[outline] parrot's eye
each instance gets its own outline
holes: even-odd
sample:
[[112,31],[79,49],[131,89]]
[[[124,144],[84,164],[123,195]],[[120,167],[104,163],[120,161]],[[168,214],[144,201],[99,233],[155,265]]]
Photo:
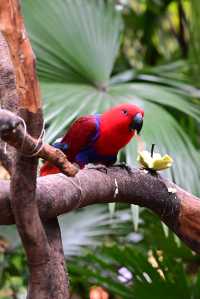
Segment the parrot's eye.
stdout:
[[124,115],[128,115],[128,111],[124,109],[123,108],[122,112]]

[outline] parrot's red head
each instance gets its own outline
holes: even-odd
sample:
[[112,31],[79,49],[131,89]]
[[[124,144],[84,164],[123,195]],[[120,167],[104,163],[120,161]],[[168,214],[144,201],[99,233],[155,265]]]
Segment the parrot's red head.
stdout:
[[[111,154],[116,152],[127,144],[135,134],[140,132],[142,128],[143,123],[144,111],[139,107],[135,105],[126,103],[127,104],[121,104],[114,107],[102,114],[101,119],[101,133],[103,137],[104,141],[107,145],[105,154]],[[100,147],[100,144],[97,146]]]
[[117,129],[121,132],[127,132],[133,134],[134,134],[136,130],[138,134],[142,128],[143,122],[144,113],[143,109],[142,109],[135,105],[131,104],[121,104],[119,105],[114,107],[102,114],[102,124],[104,128],[109,127],[109,131],[111,127],[116,130]]

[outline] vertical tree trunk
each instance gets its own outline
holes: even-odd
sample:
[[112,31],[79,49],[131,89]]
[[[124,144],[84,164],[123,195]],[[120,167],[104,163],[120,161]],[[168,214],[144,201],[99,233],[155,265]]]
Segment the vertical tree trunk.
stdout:
[[[12,64],[9,53],[9,50],[6,42],[1,32],[0,33],[0,102],[1,108],[11,110],[9,111],[15,112],[17,111],[18,99],[17,90],[16,92],[15,76]],[[0,160],[5,168],[6,168],[11,175],[12,171],[15,152],[14,148],[8,145],[6,147],[6,152],[5,149],[5,143],[6,142],[0,141]]]
[[[16,224],[26,252],[30,273],[30,277],[28,291],[28,299],[65,299],[69,298],[67,278],[65,272],[63,251],[59,226],[57,219],[54,219],[43,224],[40,219],[37,205],[35,197],[37,170],[37,158],[33,156],[28,158],[20,153],[16,153],[15,162],[11,179],[11,204]],[[34,55],[25,29],[18,0],[0,0],[0,29],[8,45],[12,62],[14,67],[16,78],[16,87],[17,93],[14,98],[19,98],[18,105],[18,113],[24,120],[26,124],[28,133],[35,138],[39,138],[43,127],[43,123],[39,85],[36,76]],[[4,67],[3,72],[10,71],[10,78],[13,75],[9,68]]]

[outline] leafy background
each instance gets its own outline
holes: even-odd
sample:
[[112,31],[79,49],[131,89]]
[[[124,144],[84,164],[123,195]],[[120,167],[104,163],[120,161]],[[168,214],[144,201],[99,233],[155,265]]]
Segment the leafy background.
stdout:
[[[185,1],[173,0],[132,0],[128,1],[84,0],[33,0],[23,0],[23,13],[37,59],[37,68],[43,94],[46,129],[46,141],[51,142],[61,136],[71,122],[80,115],[103,111],[117,103],[130,102],[140,105],[145,111],[145,119],[142,136],[148,150],[153,142],[159,152],[171,154],[175,162],[173,168],[163,174],[194,194],[200,195],[199,128],[200,113],[199,104],[199,94],[200,41],[199,26],[200,4],[198,0]],[[129,211],[124,205],[119,205],[114,215],[109,215],[107,207],[97,206],[67,215],[60,220],[66,257],[70,258],[69,268],[72,281],[72,292],[79,293],[82,298],[88,298],[89,288],[93,285],[101,285],[113,296],[121,296],[120,298],[173,298],[200,298],[199,271],[199,258],[183,246],[177,238],[163,228],[156,218],[146,211],[134,206]],[[11,242],[11,249],[2,253],[2,288],[10,289],[15,293],[24,288],[27,277],[23,274],[25,265],[23,253],[15,249],[18,242],[14,233],[15,243]],[[137,143],[133,141],[119,154],[119,160],[125,161],[132,166],[136,165]],[[131,273],[131,281],[125,283],[120,282],[118,272],[121,267],[127,268]],[[13,229],[6,230],[1,228],[1,236],[13,238]],[[149,261],[150,254],[158,265]],[[113,213],[113,205],[109,208]],[[13,277],[19,280],[13,282]],[[95,245],[96,251],[91,250]],[[138,227],[138,232],[133,231]]]

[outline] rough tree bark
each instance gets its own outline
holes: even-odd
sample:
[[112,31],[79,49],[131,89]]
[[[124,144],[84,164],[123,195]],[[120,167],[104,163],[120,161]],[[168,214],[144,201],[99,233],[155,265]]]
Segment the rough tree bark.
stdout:
[[[172,230],[192,249],[196,252],[200,254],[200,200],[171,182],[164,179],[158,175],[153,175],[145,170],[133,169],[129,172],[125,169],[116,166],[107,168],[101,166],[89,166],[82,170],[74,177],[68,177],[62,174],[51,175],[38,178],[37,184],[36,197],[38,207],[41,219],[45,221],[52,219],[59,215],[66,213],[75,209],[98,203],[119,202],[136,204],[150,209],[159,216],[162,221]],[[0,180],[0,225],[7,225],[14,224],[15,220],[10,205],[9,181]]]
[[[12,167],[11,186],[11,205],[17,227],[25,249],[29,266],[30,274],[28,293],[28,299],[58,298],[63,299],[69,297],[67,285],[67,279],[64,267],[64,258],[59,227],[57,220],[55,219],[47,221],[44,226],[40,219],[35,195],[38,157],[32,156],[31,158],[25,156],[18,151],[14,160],[15,162]],[[20,5],[18,0],[0,0],[0,29],[8,45],[10,54],[16,77],[16,88],[19,99],[17,104],[19,116],[25,120],[28,132],[34,138],[38,138],[43,127],[43,123],[39,85],[36,77],[35,64],[35,60],[30,43],[28,39],[20,9]]]
[[[0,33],[0,100],[1,108],[6,109],[7,109],[13,112],[17,112],[18,95],[17,94],[15,81],[15,77],[12,64],[11,61],[7,44],[1,32]],[[5,153],[5,142],[0,141],[0,160],[4,166],[10,174],[12,173],[14,157],[15,155],[15,149],[12,147],[8,145],[7,147],[6,154]]]

